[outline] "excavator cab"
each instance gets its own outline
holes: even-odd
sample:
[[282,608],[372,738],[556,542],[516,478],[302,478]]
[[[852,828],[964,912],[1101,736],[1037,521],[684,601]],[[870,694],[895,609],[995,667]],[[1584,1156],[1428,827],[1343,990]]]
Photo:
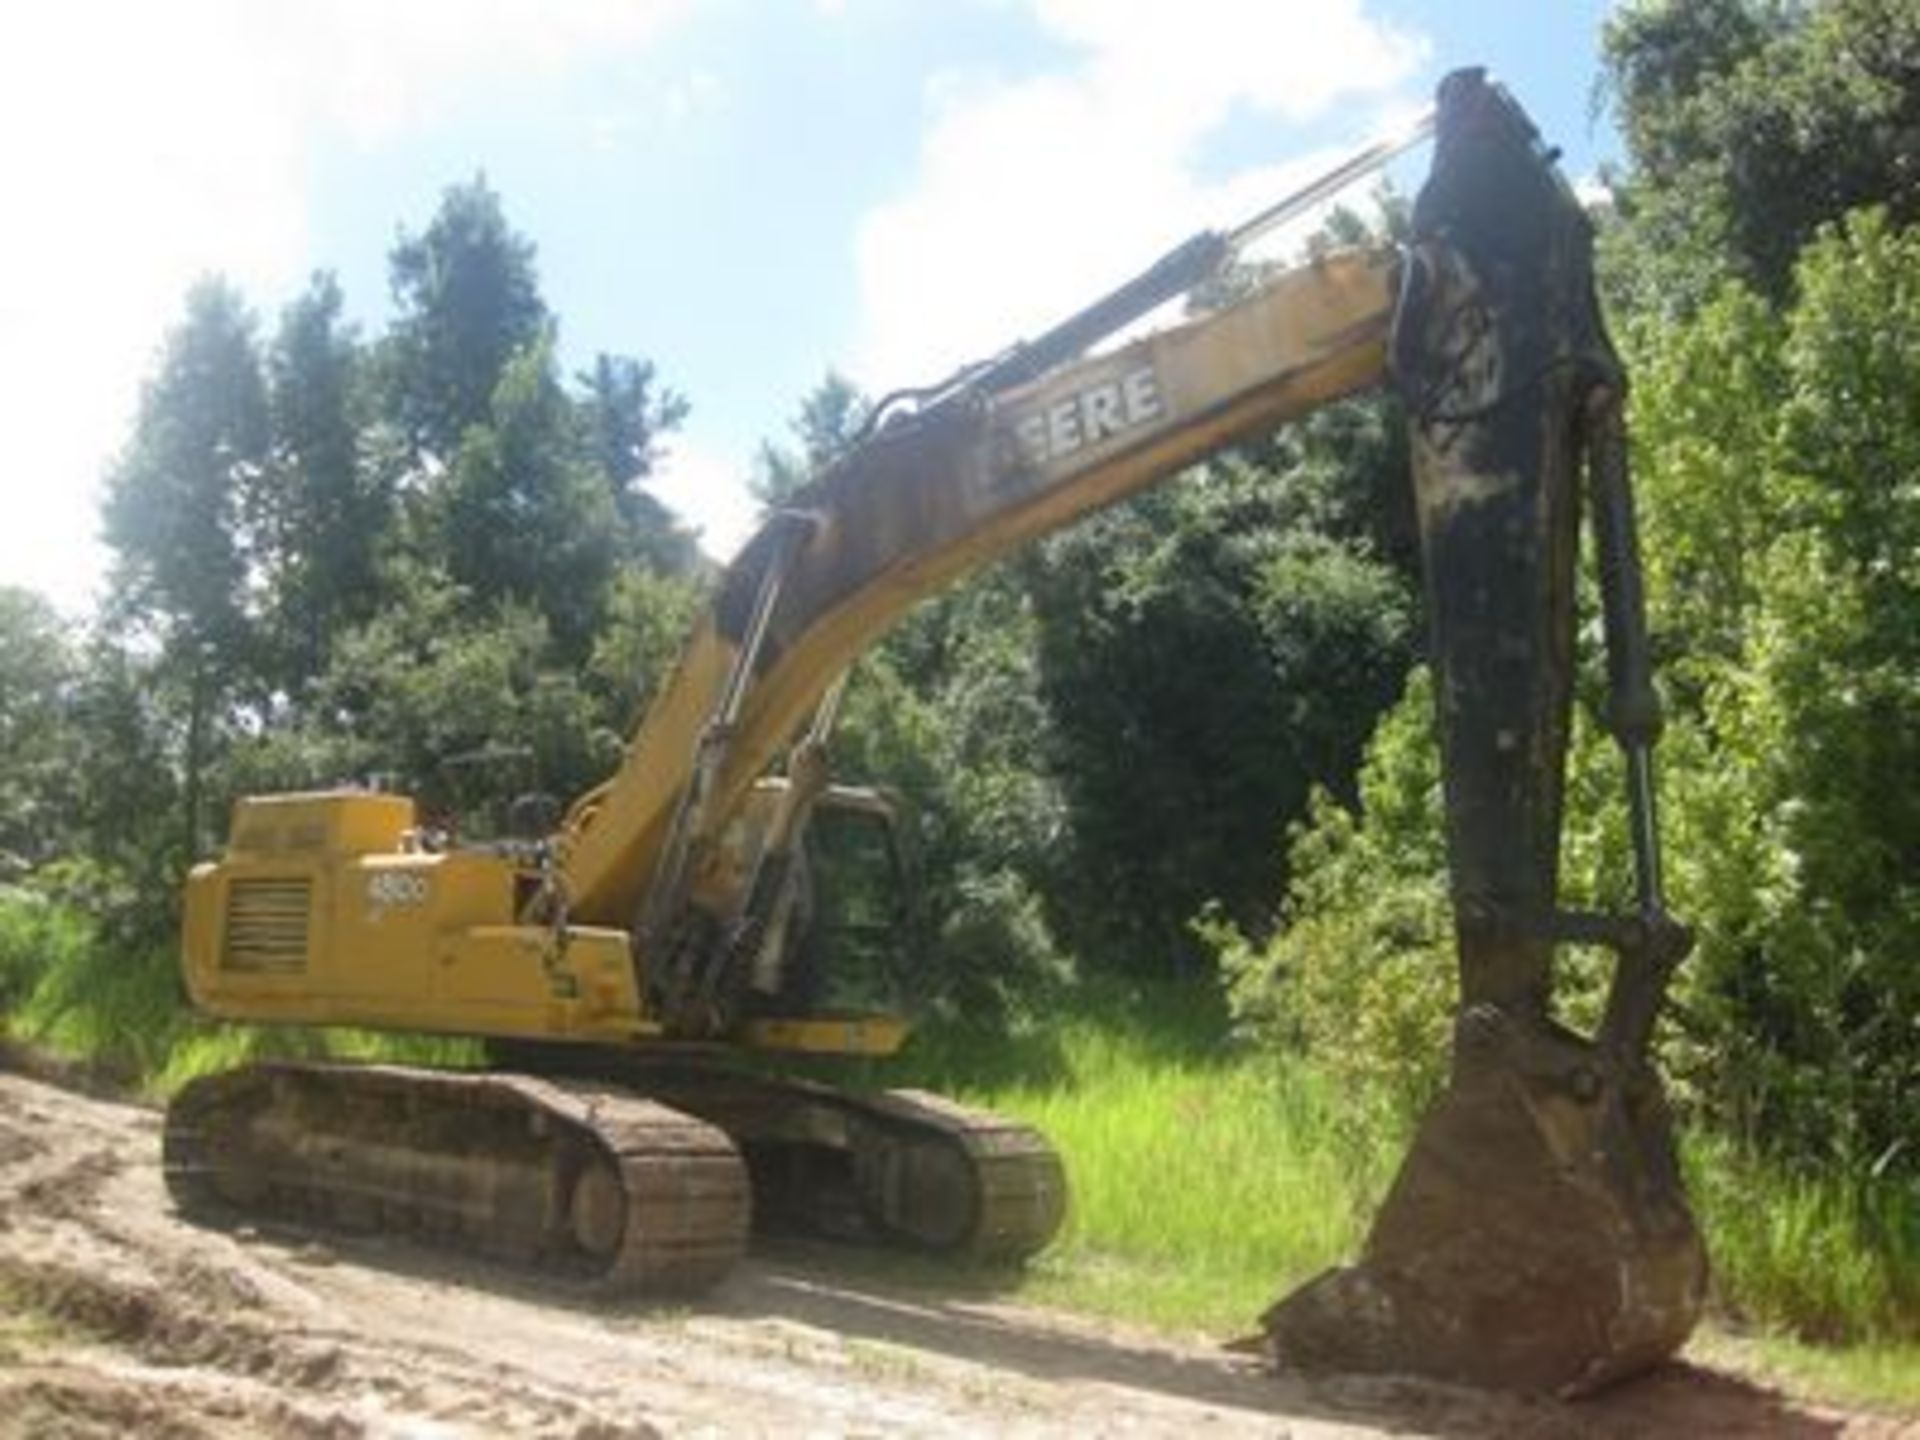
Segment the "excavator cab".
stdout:
[[808,986],[809,1009],[834,1011],[880,1010],[896,1012],[909,1008],[914,998],[912,969],[921,952],[921,892],[914,851],[900,806],[889,794],[872,788],[835,785],[822,795],[807,830],[805,867],[812,889],[812,920],[795,956],[796,978]]
[[[748,992],[747,1043],[777,1049],[830,1050],[836,1053],[889,1053],[904,1041],[915,989],[912,971],[921,951],[919,874],[901,803],[889,793],[869,787],[830,784],[813,800],[761,946]],[[762,845],[788,780],[774,776],[763,780],[725,837],[738,875],[753,862],[738,850]],[[846,1027],[862,1027],[850,1042]]]

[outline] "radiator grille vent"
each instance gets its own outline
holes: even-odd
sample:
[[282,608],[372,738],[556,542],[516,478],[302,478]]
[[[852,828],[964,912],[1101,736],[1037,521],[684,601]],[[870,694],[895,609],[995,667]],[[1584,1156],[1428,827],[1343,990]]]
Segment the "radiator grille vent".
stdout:
[[282,974],[300,973],[306,968],[311,900],[311,880],[303,879],[241,879],[229,885],[222,968],[232,972]]

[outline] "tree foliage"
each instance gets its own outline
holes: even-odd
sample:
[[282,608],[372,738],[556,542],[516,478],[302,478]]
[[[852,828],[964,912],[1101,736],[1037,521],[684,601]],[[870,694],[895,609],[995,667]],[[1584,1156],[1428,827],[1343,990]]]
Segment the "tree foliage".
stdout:
[[589,454],[613,500],[623,528],[623,548],[655,568],[686,572],[695,568],[698,548],[665,505],[644,487],[661,457],[662,437],[682,422],[689,410],[686,398],[659,385],[653,363],[635,357],[600,353],[591,368],[575,377],[581,390],[581,412]]
[[497,194],[480,177],[448,189],[433,220],[419,236],[403,236],[390,257],[391,291],[400,315],[386,341],[389,376],[385,392],[392,411],[417,452],[448,462],[456,452],[469,426],[486,424],[497,388],[515,355],[542,340],[553,320],[538,287],[533,245],[510,228]]
[[181,763],[184,780],[176,839],[181,854],[194,854],[203,836],[203,780],[217,742],[218,715],[238,687],[256,675],[261,646],[252,592],[260,517],[271,508],[265,498],[270,450],[269,409],[252,314],[236,291],[218,280],[206,280],[189,292],[186,317],[168,341],[157,374],[144,390],[131,443],[110,475],[103,510],[104,534],[118,556],[113,603],[119,615],[149,629],[159,639],[169,678],[178,676],[186,694]]
[[110,606],[91,637],[72,632],[29,596],[5,592],[0,635],[9,682],[0,715],[5,864],[85,879],[83,888],[141,932],[141,954],[172,931],[180,868],[217,838],[228,799],[244,792],[384,779],[416,789],[442,811],[497,809],[502,795],[536,786],[570,794],[602,776],[690,616],[699,564],[683,526],[643,489],[665,436],[687,411],[645,360],[602,354],[572,388],[558,378],[554,320],[539,293],[531,244],[509,227],[497,196],[478,180],[449,190],[425,230],[396,244],[390,259],[399,315],[387,333],[366,341],[346,323],[339,283],[319,272],[287,308],[265,345],[244,298],[218,278],[199,283],[162,348],[126,446],[109,476],[102,521],[116,560]]
[[618,511],[614,496],[591,467],[572,403],[557,382],[550,346],[542,340],[515,354],[505,366],[489,404],[486,423],[469,426],[444,477],[432,496],[430,535],[451,579],[465,591],[476,615],[513,603],[529,605],[548,620],[563,659],[584,659],[603,613],[616,558]]
[[268,407],[253,318],[239,294],[221,281],[207,280],[189,293],[185,318],[166,344],[157,373],[143,393],[132,442],[110,475],[103,515],[106,538],[118,557],[117,602],[131,617],[155,626],[165,644],[203,656],[237,658],[247,647],[250,529],[260,510],[269,448]]
[[1286,825],[1302,816],[1315,783],[1347,790],[1372,723],[1395,695],[1410,655],[1410,597],[1401,577],[1323,512],[1335,506],[1314,482],[1337,473],[1318,444],[1308,440],[1290,472],[1243,459],[1223,461],[1181,485],[1150,494],[1056,541],[1034,574],[1043,693],[1053,722],[1056,765],[1072,816],[1071,857],[1051,907],[1072,950],[1104,957],[1109,968],[1153,974],[1205,974],[1188,922],[1210,900],[1244,924],[1257,925],[1276,897],[1271,847]]
[[1608,79],[1635,164],[1616,190],[1630,241],[1615,250],[1622,270],[1633,271],[1635,306],[1685,311],[1708,297],[1719,279],[1737,278],[1774,303],[1785,299],[1800,251],[1821,225],[1863,204],[1883,205],[1897,225],[1920,218],[1920,16],[1911,0],[1832,0],[1810,5],[1781,0],[1648,0],[1622,8],[1607,23],[1604,40]]
[[370,397],[364,355],[342,318],[344,299],[336,278],[322,271],[286,310],[266,359],[272,442],[268,477],[255,500],[260,538],[257,564],[268,592],[274,668],[283,687],[290,688],[318,672],[328,661],[328,641],[338,629],[367,619],[380,594],[380,542],[389,533],[396,472],[374,453],[379,440],[368,433]]
[[0,587],[0,672],[7,680],[0,692],[0,786],[0,884],[55,855],[70,836],[67,823],[72,793],[69,749],[66,740],[79,668],[70,634],[51,607],[31,592],[15,587]]
[[1738,822],[1758,843],[1746,895],[1725,875],[1713,898],[1732,901],[1704,955],[1699,982],[1727,1030],[1729,1104],[1741,1124],[1800,1149],[1869,1164],[1910,1142],[1910,1099],[1920,1081],[1920,996],[1909,959],[1920,938],[1920,796],[1903,782],[1920,758],[1920,457],[1920,233],[1893,231],[1882,212],[1866,211],[1818,239],[1801,257],[1795,304],[1778,339],[1781,389],[1771,398],[1771,465],[1744,479],[1781,523],[1754,554],[1758,596],[1741,614],[1742,651],[1711,691],[1703,719],[1742,781]]
[[[1669,881],[1675,906],[1699,931],[1661,1042],[1691,1113],[1786,1159],[1840,1166],[1851,1177],[1915,1173],[1910,1106],[1920,1075],[1912,954],[1920,945],[1920,804],[1905,779],[1920,758],[1920,569],[1920,232],[1907,227],[1910,177],[1891,130],[1916,92],[1902,55],[1912,10],[1839,1],[1809,8],[1726,4],[1629,6],[1609,26],[1611,62],[1636,169],[1627,179],[1628,220],[1609,237],[1628,310],[1617,316],[1635,383],[1632,410],[1652,613],[1672,715],[1662,750]],[[1415,1099],[1431,1087],[1452,992],[1438,792],[1427,741],[1430,699],[1416,686],[1375,735],[1356,805],[1326,798],[1290,844],[1291,884],[1279,934],[1265,944],[1222,925],[1211,930],[1235,978],[1237,1011],[1250,1029]],[[1572,753],[1561,883],[1572,902],[1619,906],[1631,896],[1619,759],[1593,719],[1605,690],[1590,656]],[[1569,1019],[1588,1020],[1605,964],[1573,951],[1562,974]],[[1834,145],[1856,149],[1829,181],[1808,178]]]

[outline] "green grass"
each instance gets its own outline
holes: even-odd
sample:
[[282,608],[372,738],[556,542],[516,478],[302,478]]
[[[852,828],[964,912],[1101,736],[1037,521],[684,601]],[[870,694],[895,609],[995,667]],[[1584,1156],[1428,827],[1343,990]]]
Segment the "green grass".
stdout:
[[1355,1249],[1386,1180],[1395,1137],[1341,1124],[1319,1078],[1297,1068],[1189,1065],[1143,1059],[1090,1035],[1069,1040],[1076,1082],[1060,1092],[987,1094],[982,1100],[1030,1118],[1061,1147],[1074,1186],[1072,1214],[1055,1267],[1041,1271],[1043,1294],[1064,1303],[1184,1328],[1248,1330],[1282,1293]]
[[1786,1336],[1740,1334],[1709,1322],[1689,1345],[1687,1355],[1698,1362],[1742,1373],[1794,1393],[1830,1403],[1863,1404],[1911,1413],[1920,1412],[1920,1342],[1870,1342],[1835,1347],[1814,1344]]
[[[1170,993],[1127,1001],[1108,994],[1080,1000],[1072,1017],[1001,1032],[936,1032],[905,1063],[910,1083],[929,1083],[1037,1124],[1063,1153],[1074,1186],[1073,1211],[1063,1237],[1033,1268],[1021,1293],[1040,1302],[1221,1337],[1247,1332],[1268,1303],[1321,1268],[1352,1255],[1404,1149],[1410,1127],[1390,1111],[1334,1090],[1325,1076],[1302,1062],[1231,1052],[1206,1005]],[[1695,1353],[1815,1395],[1908,1407],[1920,1404],[1920,1204],[1910,1189],[1839,1175],[1799,1175],[1760,1161],[1722,1140],[1695,1135],[1684,1146],[1689,1183],[1714,1258],[1714,1317]]]
[[1719,1137],[1695,1134],[1683,1148],[1689,1190],[1709,1245],[1714,1268],[1715,1320],[1690,1347],[1696,1357],[1822,1398],[1920,1410],[1920,1196],[1912,1185],[1843,1170],[1800,1172],[1763,1160]]
[[1251,1331],[1263,1310],[1287,1289],[1355,1250],[1404,1140],[1404,1128],[1387,1112],[1348,1105],[1320,1075],[1301,1064],[1229,1054],[1216,1016],[1172,991],[1139,1004],[1103,997],[1079,1003],[1077,1015],[1027,1035],[999,1036],[978,1077],[967,1074],[966,1048],[988,1043],[983,1036],[936,1036],[906,1064],[914,1083],[933,1083],[969,1101],[1025,1118],[1044,1132],[1063,1155],[1073,1189],[1070,1216],[1061,1239],[1034,1268],[1024,1293],[1034,1300],[1175,1328],[1221,1334]]
[[1723,1140],[1695,1134],[1684,1149],[1689,1189],[1710,1243],[1722,1306],[1744,1325],[1821,1342],[1920,1342],[1920,1195],[1913,1185],[1840,1170],[1796,1171],[1764,1161]]

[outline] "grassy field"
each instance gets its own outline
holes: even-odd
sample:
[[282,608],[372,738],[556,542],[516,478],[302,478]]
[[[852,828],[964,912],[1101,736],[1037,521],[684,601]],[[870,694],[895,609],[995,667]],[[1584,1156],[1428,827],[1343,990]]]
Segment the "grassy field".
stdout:
[[936,1034],[906,1064],[911,1080],[1026,1119],[1045,1132],[1066,1158],[1072,1189],[1072,1209],[1063,1237],[1036,1268],[1027,1290],[1034,1299],[1177,1329],[1221,1334],[1248,1331],[1279,1293],[1355,1248],[1398,1156],[1406,1128],[1394,1116],[1347,1103],[1306,1065],[1234,1055],[1220,1040],[1221,1025],[1205,999],[1167,992],[1145,1014],[1109,998],[993,1047],[984,1035]]
[[[1162,993],[1126,1004],[1110,997],[1058,1022],[988,1044],[983,1036],[937,1035],[909,1065],[917,1078],[1034,1122],[1061,1148],[1073,1183],[1074,1213],[1061,1240],[1034,1269],[1022,1292],[1033,1300],[1219,1338],[1252,1332],[1263,1309],[1294,1285],[1354,1252],[1402,1153],[1411,1126],[1403,1116],[1334,1090],[1304,1062],[1235,1053],[1204,1000]],[[1694,1345],[1699,1356],[1821,1396],[1920,1407],[1920,1206],[1896,1191],[1779,1172],[1708,1136],[1687,1138],[1685,1156],[1691,1191],[1714,1258],[1714,1316]]]

